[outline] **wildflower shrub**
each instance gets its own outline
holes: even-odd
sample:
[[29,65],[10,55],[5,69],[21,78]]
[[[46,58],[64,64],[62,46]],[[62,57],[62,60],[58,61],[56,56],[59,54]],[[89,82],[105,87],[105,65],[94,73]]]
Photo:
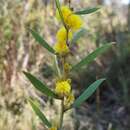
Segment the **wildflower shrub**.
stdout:
[[46,117],[41,111],[40,109],[30,97],[29,101],[33,109],[45,125],[49,130],[62,130],[63,118],[66,111],[73,108],[78,107],[94,93],[95,91],[105,79],[103,78],[98,80],[93,83],[77,98],[75,98],[73,91],[70,77],[70,73],[92,62],[97,56],[101,54],[113,45],[111,44],[107,44],[98,48],[83,59],[78,63],[75,65],[69,65],[72,64],[68,62],[67,58],[70,54],[72,52],[71,47],[72,41],[76,43],[78,39],[78,38],[82,36],[81,33],[83,29],[83,20],[82,20],[80,15],[83,15],[92,13],[98,10],[99,9],[98,7],[80,10],[81,11],[73,11],[67,6],[61,6],[58,0],[55,1],[57,9],[56,13],[56,17],[59,22],[62,22],[63,26],[61,26],[57,32],[56,37],[56,42],[54,46],[52,47],[36,32],[35,31],[30,29],[30,31],[37,42],[40,44],[49,51],[53,55],[54,55],[55,60],[56,72],[55,85],[54,90],[51,89],[46,85],[39,80],[34,76],[28,72],[24,72],[25,76],[28,78],[35,88],[42,92],[45,95],[54,99],[59,99],[61,102],[61,111],[59,116],[60,116],[58,124],[55,126],[53,126],[54,123],[49,121]]

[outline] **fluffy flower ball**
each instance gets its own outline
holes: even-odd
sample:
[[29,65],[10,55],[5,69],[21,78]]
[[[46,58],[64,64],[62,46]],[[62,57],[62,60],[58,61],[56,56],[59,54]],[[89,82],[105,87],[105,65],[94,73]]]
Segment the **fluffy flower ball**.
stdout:
[[69,31],[68,36],[67,37],[67,33],[66,29],[63,27],[59,29],[56,36],[57,41],[62,42],[66,42],[67,38],[68,37],[69,40],[73,39],[72,38],[72,32]]
[[71,90],[71,86],[67,80],[65,81],[58,81],[56,84],[55,92],[60,95],[63,96],[65,96],[69,94]]
[[69,51],[69,49],[66,43],[67,42],[57,42],[56,44],[55,42],[54,48],[55,52],[62,55],[68,53]]
[[[61,10],[65,24],[67,25],[67,27],[73,31],[76,31],[82,27],[83,23],[82,18],[81,20],[80,16],[76,15],[66,6],[62,6],[61,9]],[[56,16],[59,21],[60,17],[58,12],[57,10]]]
[[72,14],[72,15],[69,16],[67,22],[66,23],[69,28],[73,31],[76,31],[82,27],[83,22],[79,16],[77,15]]
[[[64,6],[61,7],[61,13],[62,11],[64,21],[66,22],[69,16],[73,13],[69,8],[70,7]],[[56,12],[56,17],[59,21],[60,20],[60,16],[58,10]]]

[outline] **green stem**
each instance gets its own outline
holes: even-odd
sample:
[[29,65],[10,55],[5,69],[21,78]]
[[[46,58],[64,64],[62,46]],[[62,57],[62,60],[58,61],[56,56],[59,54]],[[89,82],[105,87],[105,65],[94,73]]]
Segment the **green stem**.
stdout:
[[60,120],[59,129],[57,130],[62,130],[63,121],[64,113],[64,103],[63,105],[64,101],[63,99],[61,102],[61,107]]
[[61,20],[63,24],[67,31],[67,25],[65,23],[61,9],[59,0],[55,0],[56,4],[56,6],[58,10]]
[[65,60],[65,56],[62,57],[62,61],[63,73],[63,77],[62,77],[65,81],[66,77],[66,73],[64,68]]
[[54,58],[56,70],[59,78],[61,78],[61,74],[58,63],[57,56],[55,54]]
[[71,0],[68,0],[69,5],[69,9],[71,6]]
[[[64,20],[64,19],[61,9],[59,0],[55,0],[57,9],[58,9],[59,14],[61,18],[63,24],[67,32],[67,36],[66,41],[67,46],[69,47],[69,30]],[[59,126],[58,130],[62,130],[63,121],[64,113],[64,100],[63,98],[61,102],[61,106],[60,119]],[[65,62],[65,60],[66,60],[64,55],[63,57],[61,57],[63,69],[63,74],[62,75],[65,80],[67,76],[64,66]],[[57,65],[57,69],[60,73],[60,70],[58,64]],[[56,58],[56,62],[59,62],[57,60]],[[69,4],[71,1],[72,0],[70,0]],[[61,73],[60,76],[61,78]]]
[[66,35],[67,33],[66,43],[69,48],[69,29],[66,29],[66,33],[67,31]]
[[96,95],[96,105],[97,113],[101,112],[100,111],[100,90],[101,89],[97,88]]

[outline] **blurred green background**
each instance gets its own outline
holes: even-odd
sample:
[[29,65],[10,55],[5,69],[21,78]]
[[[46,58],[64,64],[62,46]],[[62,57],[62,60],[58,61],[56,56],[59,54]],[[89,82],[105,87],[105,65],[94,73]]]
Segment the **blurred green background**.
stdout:
[[[84,23],[84,28],[86,29],[86,33],[78,42],[73,49],[75,55],[70,57],[73,64],[75,64],[82,58],[91,52],[96,48],[104,44],[112,42],[116,42],[115,46],[97,59],[89,66],[72,75],[72,81],[75,95],[77,96],[90,84],[97,79],[103,77],[108,78],[101,88],[85,103],[84,103],[80,109],[75,109],[73,112],[69,111],[65,117],[64,129],[67,130],[130,130],[130,81],[130,1],[128,0],[71,0],[71,7],[75,10],[81,9],[87,7],[94,7],[98,5],[102,5],[100,11],[83,17]],[[28,31],[28,27],[34,29],[42,35],[52,46],[55,42],[55,34],[59,27],[59,24],[56,19],[55,16],[56,9],[54,0],[0,0],[0,130],[45,130],[44,126],[41,123],[32,110],[26,99],[30,96],[39,98],[38,104],[41,103],[44,112],[50,120],[57,121],[57,115],[59,108],[58,101],[53,101],[49,100],[34,89],[26,79],[21,71],[26,70],[37,76],[40,79],[45,81],[49,86],[53,86],[54,82],[54,77],[52,68],[53,64],[53,58],[45,49],[38,45]],[[60,2],[67,4],[67,0],[63,0]]]

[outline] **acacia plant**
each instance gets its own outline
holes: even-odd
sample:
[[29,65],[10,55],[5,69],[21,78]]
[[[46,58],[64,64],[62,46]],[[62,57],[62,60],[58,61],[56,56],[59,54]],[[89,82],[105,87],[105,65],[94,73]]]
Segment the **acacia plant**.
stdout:
[[69,8],[71,7],[65,6],[61,6],[59,0],[55,0],[56,6],[57,7],[56,16],[57,20],[62,23],[63,26],[59,29],[56,35],[56,42],[54,46],[55,47],[51,47],[38,33],[31,29],[30,30],[31,33],[35,40],[51,53],[53,55],[54,55],[56,66],[56,70],[55,85],[54,90],[51,89],[46,85],[31,74],[27,72],[24,72],[25,76],[29,79],[33,86],[46,96],[47,96],[53,99],[59,99],[61,102],[61,109],[59,117],[59,121],[57,125],[58,126],[53,126],[53,123],[49,121],[36,104],[32,99],[28,99],[33,109],[37,115],[49,130],[62,130],[63,118],[66,111],[73,108],[80,107],[80,105],[92,95],[105,79],[106,78],[99,79],[86,88],[84,92],[77,98],[75,99],[74,93],[73,93],[71,81],[70,77],[70,73],[71,73],[92,62],[96,57],[104,52],[109,48],[110,48],[112,44],[107,44],[100,47],[88,55],[78,63],[75,65],[71,65],[68,60],[68,56],[72,53],[72,44],[76,43],[77,41],[82,35],[85,32],[83,28],[83,22],[80,16],[80,15],[84,15],[92,13],[98,10],[99,9],[98,7],[90,8],[86,8],[78,11],[74,11]]

